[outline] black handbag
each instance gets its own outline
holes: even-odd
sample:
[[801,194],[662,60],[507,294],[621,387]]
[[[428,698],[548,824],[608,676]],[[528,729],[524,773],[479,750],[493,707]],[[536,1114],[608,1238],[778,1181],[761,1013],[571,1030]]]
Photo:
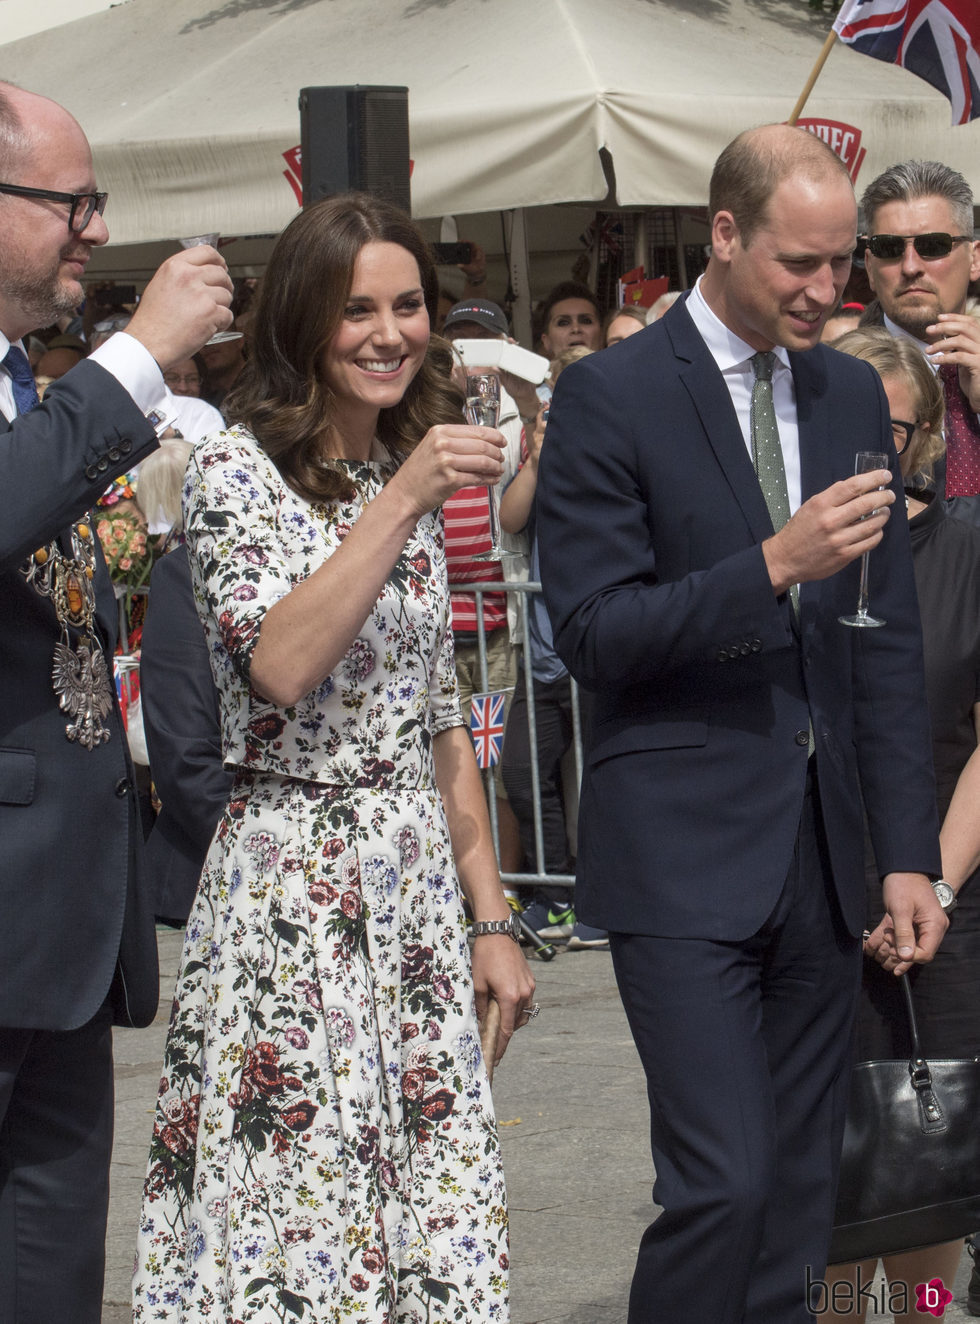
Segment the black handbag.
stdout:
[[946,1242],[980,1230],[980,1058],[926,1061],[922,1057],[908,974],[901,977],[912,1040],[912,1057],[908,1060],[887,1060],[858,1063],[853,1070],[846,1122],[833,1234],[828,1259],[829,1264],[856,1261]]

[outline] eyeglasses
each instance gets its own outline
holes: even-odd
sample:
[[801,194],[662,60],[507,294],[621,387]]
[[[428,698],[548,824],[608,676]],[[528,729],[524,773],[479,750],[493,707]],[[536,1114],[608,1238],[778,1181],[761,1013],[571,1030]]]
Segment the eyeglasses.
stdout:
[[104,212],[108,194],[104,192],[74,194],[0,183],[0,192],[16,196],[59,202],[70,205],[68,224],[71,234],[81,234],[88,227],[96,210],[101,216]]
[[929,232],[921,234],[907,236],[884,234],[865,236],[867,250],[874,258],[884,261],[895,261],[904,257],[907,244],[911,242],[917,255],[925,260],[935,260],[949,256],[954,246],[962,242],[973,242],[973,236],[953,235],[943,232]]
[[891,426],[896,453],[901,454],[911,442],[918,427],[918,423],[895,419],[891,419]]
[[197,373],[186,374],[174,373],[164,373],[164,383],[171,388],[180,385],[200,386],[201,382],[201,376]]

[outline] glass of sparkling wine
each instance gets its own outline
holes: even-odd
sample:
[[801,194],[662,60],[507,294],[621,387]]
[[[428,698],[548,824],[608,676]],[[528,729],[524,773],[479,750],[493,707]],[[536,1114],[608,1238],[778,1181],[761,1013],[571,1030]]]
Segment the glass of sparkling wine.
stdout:
[[[466,418],[471,425],[484,426],[496,428],[499,420],[500,402],[500,382],[495,373],[477,373],[466,376]],[[516,555],[500,546],[499,511],[497,501],[496,485],[487,485],[488,509],[491,544],[488,550],[473,557],[477,561],[498,561]]]
[[[210,246],[217,250],[220,235],[217,231],[198,235],[182,237],[178,241],[183,250],[199,246]],[[237,331],[216,332],[205,344],[214,345],[241,338],[244,333]]]
[[[860,628],[880,627],[887,623],[882,619],[869,615],[868,586],[868,572],[869,552],[865,552],[861,559],[861,563],[857,609],[854,615],[838,617],[840,622],[848,626]],[[889,457],[883,453],[865,452],[857,452],[855,462],[855,474],[869,473],[879,469],[889,469]]]

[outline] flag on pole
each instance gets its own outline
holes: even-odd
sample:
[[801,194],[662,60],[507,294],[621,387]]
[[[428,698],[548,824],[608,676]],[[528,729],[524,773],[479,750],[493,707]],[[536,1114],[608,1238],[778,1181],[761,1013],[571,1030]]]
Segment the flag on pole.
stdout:
[[951,103],[953,124],[964,124],[980,116],[980,4],[975,0],[846,0],[833,26],[841,41],[874,58],[901,66],[937,88]]
[[487,769],[496,765],[500,760],[504,730],[504,692],[472,695],[470,720],[471,734],[475,746],[478,768]]

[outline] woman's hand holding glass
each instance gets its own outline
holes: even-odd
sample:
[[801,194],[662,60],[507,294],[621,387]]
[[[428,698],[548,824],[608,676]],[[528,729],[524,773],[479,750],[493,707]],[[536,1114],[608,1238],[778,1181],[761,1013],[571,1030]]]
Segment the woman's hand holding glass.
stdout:
[[498,482],[503,472],[506,439],[496,428],[472,426],[462,423],[439,425],[430,429],[390,482],[406,495],[418,517],[441,505],[461,488],[482,484],[492,485]]

